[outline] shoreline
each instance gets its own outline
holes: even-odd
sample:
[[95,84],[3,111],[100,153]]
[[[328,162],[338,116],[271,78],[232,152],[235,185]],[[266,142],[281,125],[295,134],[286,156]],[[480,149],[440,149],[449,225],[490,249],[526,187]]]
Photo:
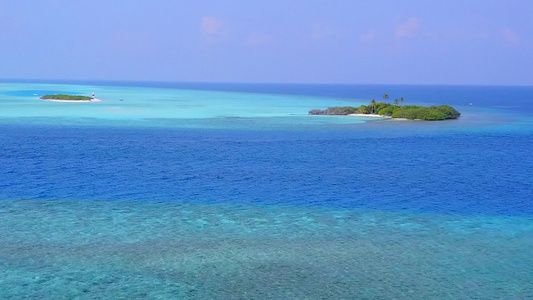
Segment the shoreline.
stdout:
[[387,116],[375,114],[348,114],[348,116],[364,117],[379,118],[385,118],[392,119],[392,117],[391,116]]
[[99,99],[83,100],[77,100],[59,99],[43,99],[39,98],[39,100],[41,100],[53,102],[63,102],[76,103],[81,102],[85,103],[92,102],[101,102],[103,101]]
[[[405,120],[409,121],[411,119],[403,118],[394,118],[391,116],[387,116],[375,114],[350,114],[347,116],[361,117],[380,118],[395,120]],[[417,121],[422,119],[414,119],[410,121]]]

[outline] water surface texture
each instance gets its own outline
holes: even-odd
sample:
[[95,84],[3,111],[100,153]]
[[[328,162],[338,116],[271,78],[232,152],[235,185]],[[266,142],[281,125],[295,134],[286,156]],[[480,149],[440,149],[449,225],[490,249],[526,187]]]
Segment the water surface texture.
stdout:
[[[103,82],[2,82],[0,86],[0,299],[108,298],[277,299],[367,298],[374,299],[525,299],[533,297],[533,157],[533,87],[281,85]],[[463,113],[459,120],[436,122],[405,121],[337,116],[308,116],[308,109],[364,104],[386,92],[393,98],[405,97],[407,104],[451,104]],[[46,93],[92,94],[103,100],[97,103],[60,103],[36,99]]]

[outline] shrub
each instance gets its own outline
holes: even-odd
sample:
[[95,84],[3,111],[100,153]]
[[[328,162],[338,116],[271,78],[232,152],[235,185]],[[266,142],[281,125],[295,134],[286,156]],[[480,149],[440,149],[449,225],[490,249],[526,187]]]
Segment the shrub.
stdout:
[[394,111],[398,109],[398,107],[393,106],[389,106],[379,110],[378,113],[380,115],[388,116],[392,116],[394,112]]
[[53,94],[55,95],[46,95],[40,98],[43,99],[50,99],[69,100],[89,100],[93,99],[91,97],[76,95],[57,94]]
[[431,106],[428,108],[438,111],[443,114],[444,114],[446,119],[454,119],[458,118],[461,114],[456,110],[452,107],[448,105],[442,105],[440,106]]
[[359,113],[362,114],[368,114],[370,113],[370,109],[365,105],[361,105],[358,109]]
[[309,111],[309,114],[314,115],[346,115],[350,114],[357,113],[357,108],[353,107],[330,107],[324,110],[317,109],[313,109]]

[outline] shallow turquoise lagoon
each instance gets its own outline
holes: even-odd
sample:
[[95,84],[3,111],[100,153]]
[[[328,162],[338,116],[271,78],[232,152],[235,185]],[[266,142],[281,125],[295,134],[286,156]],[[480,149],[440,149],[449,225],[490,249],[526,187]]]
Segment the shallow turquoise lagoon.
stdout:
[[[249,118],[272,117],[306,116],[306,122],[315,123],[324,121],[307,117],[308,107],[319,107],[325,105],[346,105],[350,102],[341,99],[331,100],[313,97],[281,95],[253,94],[248,93],[174,89],[101,86],[34,84],[5,84],[0,86],[0,94],[2,107],[0,117],[11,118],[31,117],[38,118],[98,118],[110,121],[119,120],[201,119],[212,118]],[[39,96],[46,94],[61,93],[91,95],[92,91],[96,93],[96,97],[104,102],[84,103],[61,103],[38,100]],[[354,118],[344,120],[336,120],[342,123],[354,123],[361,122]],[[3,96],[1,90],[4,90]]]
[[[196,299],[533,299],[533,176],[532,87],[358,86],[129,83],[52,83],[0,82],[0,299],[117,298]],[[463,113],[459,120],[440,122],[418,122],[349,117],[307,116],[308,109],[363,104],[387,91],[392,98],[402,96],[412,103],[451,104]],[[90,95],[93,91],[102,103],[61,103],[38,100],[39,95],[59,92]]]
[[161,202],[10,200],[0,203],[0,212],[8,217],[1,220],[2,274],[2,298],[22,298],[28,295],[37,298],[77,297],[218,298],[232,299],[239,298],[473,298],[477,299],[504,298],[526,299],[531,295],[531,259],[532,219],[516,217],[473,217],[358,210],[341,210],[294,207],[227,205],[205,205]]

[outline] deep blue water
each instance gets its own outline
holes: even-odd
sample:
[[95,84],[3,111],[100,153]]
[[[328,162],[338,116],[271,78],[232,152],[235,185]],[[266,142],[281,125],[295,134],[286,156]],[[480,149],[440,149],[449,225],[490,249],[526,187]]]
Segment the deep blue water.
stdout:
[[52,126],[2,126],[0,156],[0,198],[47,199],[151,200],[205,203],[228,203],[280,205],[312,205],[351,208],[367,208],[424,212],[470,214],[533,215],[533,182],[531,174],[533,141],[531,135],[491,134],[448,134],[427,136],[379,137],[361,137],[350,131],[318,133],[310,131],[247,131],[243,132],[199,130],[125,128],[60,128]]

